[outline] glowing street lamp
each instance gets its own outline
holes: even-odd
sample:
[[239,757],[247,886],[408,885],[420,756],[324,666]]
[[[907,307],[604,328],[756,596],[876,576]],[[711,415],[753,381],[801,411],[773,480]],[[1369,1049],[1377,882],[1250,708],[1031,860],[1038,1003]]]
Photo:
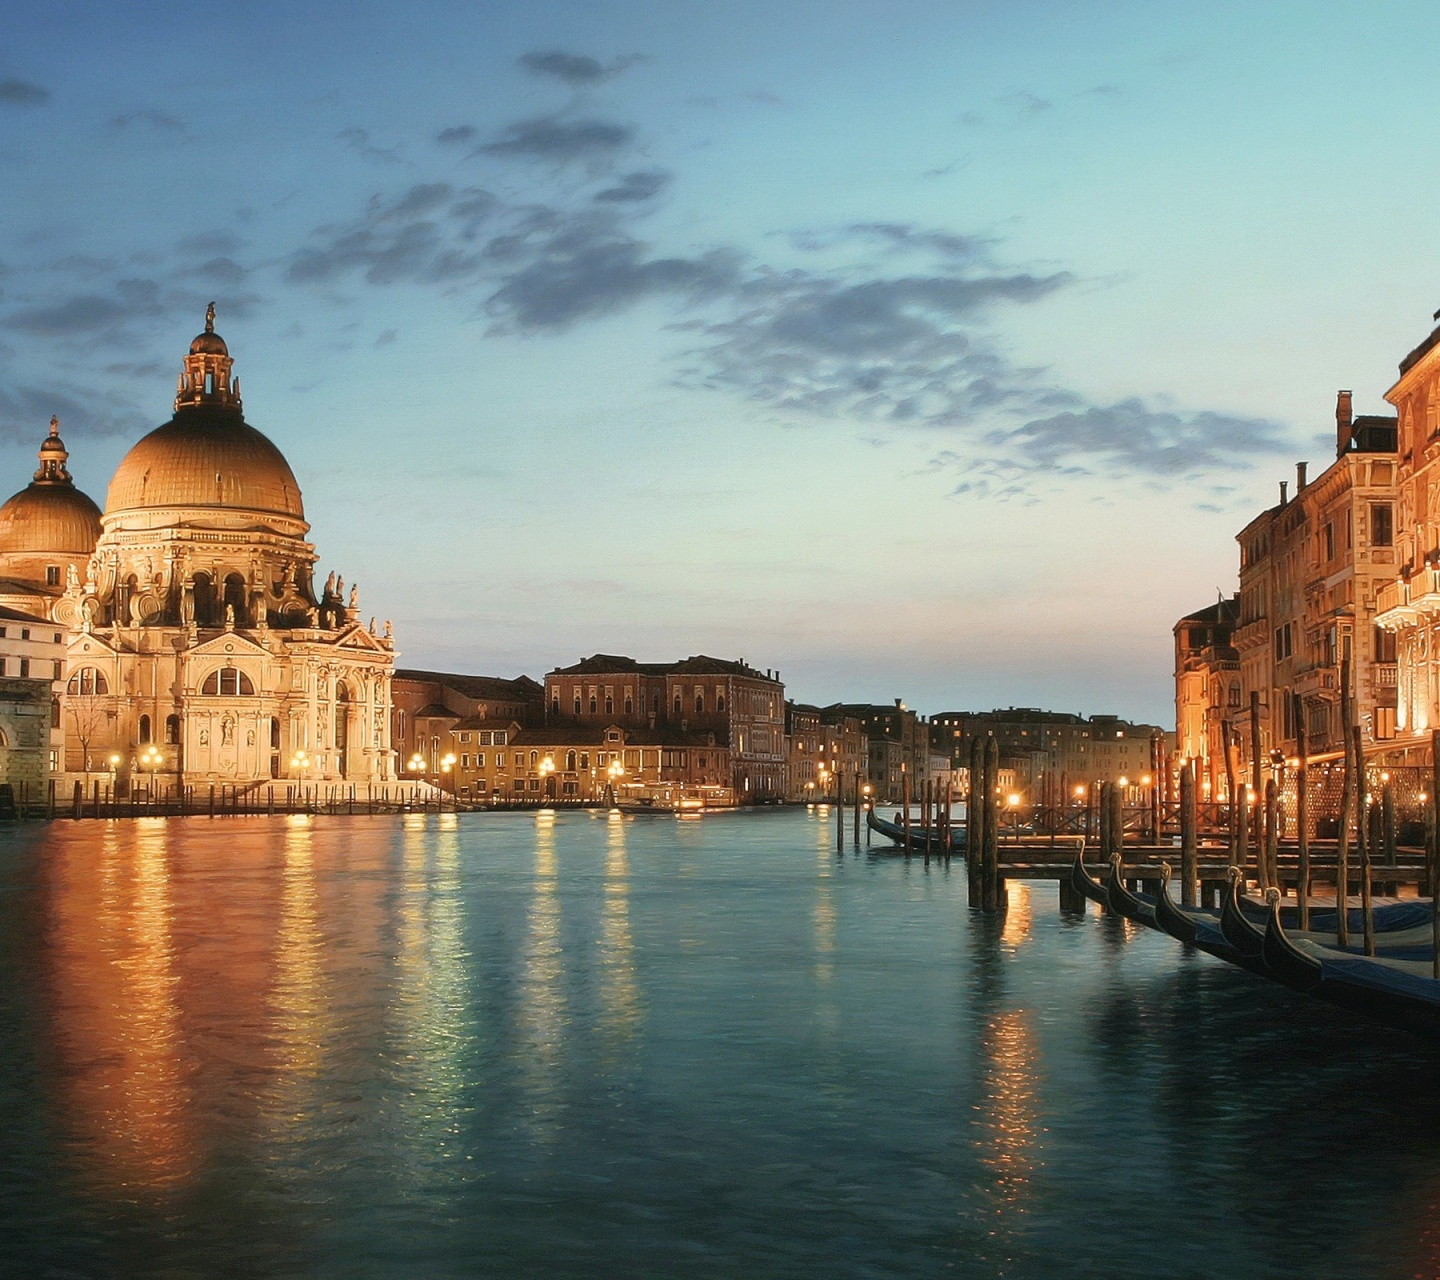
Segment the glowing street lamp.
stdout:
[[[418,751],[412,754],[406,765],[411,773],[423,774],[426,766],[425,758]],[[302,752],[296,755],[303,758],[304,753]]]
[[302,750],[296,750],[290,762],[291,773],[303,778],[305,773],[310,763],[307,753]]
[[162,754],[154,744],[150,744],[141,753],[137,761],[142,771],[148,770],[151,776],[153,785],[153,779],[164,763]]
[[442,774],[447,775],[451,774],[457,758],[453,753],[448,753],[441,759],[441,768]]
[[541,795],[548,799],[547,784],[556,767],[552,757],[546,756],[538,763],[538,770],[541,781]]
[[625,774],[625,770],[621,761],[617,758],[611,761],[607,769],[612,807],[615,803],[617,796],[617,788],[619,781]]

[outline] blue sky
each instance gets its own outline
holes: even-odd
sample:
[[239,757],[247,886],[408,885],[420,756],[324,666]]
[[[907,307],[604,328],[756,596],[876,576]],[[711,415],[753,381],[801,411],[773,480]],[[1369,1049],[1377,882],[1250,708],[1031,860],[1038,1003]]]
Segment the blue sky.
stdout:
[[1338,386],[1372,413],[1440,301],[1431,102],[1440,13],[1420,4],[821,3],[46,4],[15,14],[0,59],[0,463],[20,488],[51,412],[60,412],[78,481],[98,498],[128,444],[167,417],[180,355],[212,297],[243,383],[248,418],[281,445],[298,473],[323,565],[361,584],[363,612],[394,619],[405,664],[532,675],[599,649],[656,659],[705,651],[777,668],[802,700],[901,697],[925,711],[1015,703],[1169,719],[1172,621],[1235,582],[1234,534],[1303,458],[1323,469]]

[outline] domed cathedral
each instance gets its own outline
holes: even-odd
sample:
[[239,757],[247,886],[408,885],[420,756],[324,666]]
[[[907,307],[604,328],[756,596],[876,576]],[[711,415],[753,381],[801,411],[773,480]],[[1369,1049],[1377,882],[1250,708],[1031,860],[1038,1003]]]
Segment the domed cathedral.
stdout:
[[135,443],[113,476],[91,548],[76,564],[61,560],[67,583],[51,615],[70,626],[64,711],[67,772],[109,771],[112,755],[170,782],[240,784],[284,777],[308,781],[376,782],[394,777],[389,734],[394,649],[388,622],[382,635],[358,619],[358,591],[331,574],[321,589],[314,582],[316,561],[299,487],[286,459],[269,439],[244,421],[239,380],[225,342],[214,330],[214,304],[183,362],[172,419]]

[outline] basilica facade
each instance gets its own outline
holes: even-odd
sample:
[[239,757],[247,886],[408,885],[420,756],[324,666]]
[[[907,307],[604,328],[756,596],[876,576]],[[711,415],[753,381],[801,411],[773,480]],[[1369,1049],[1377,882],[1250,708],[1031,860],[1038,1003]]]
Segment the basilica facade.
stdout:
[[240,387],[226,343],[214,330],[214,306],[183,360],[172,419],[135,443],[110,481],[103,512],[73,485],[57,423],[52,422],[33,482],[0,507],[0,606],[63,630],[65,655],[55,688],[52,721],[57,770],[76,776],[151,774],[161,785],[245,784],[283,778],[307,782],[381,782],[396,776],[390,734],[394,648],[390,624],[361,623],[357,590],[332,573],[319,585],[299,486],[281,451],[243,417]]

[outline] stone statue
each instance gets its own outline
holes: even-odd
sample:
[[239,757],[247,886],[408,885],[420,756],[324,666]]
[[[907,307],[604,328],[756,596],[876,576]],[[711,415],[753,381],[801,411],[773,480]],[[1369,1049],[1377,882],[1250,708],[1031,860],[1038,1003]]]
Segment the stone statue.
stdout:
[[331,571],[326,582],[323,595],[326,599],[334,595],[336,576],[334,571]]
[[80,582],[78,572],[74,563],[72,561],[67,567],[67,590],[71,592],[77,592],[80,588]]
[[225,628],[228,630],[233,630],[236,624],[235,611],[233,603],[227,603],[225,607]]
[[352,613],[358,609],[358,585],[352,585],[349,595],[348,605],[349,609]]
[[232,745],[234,734],[234,721],[232,717],[226,716],[222,721],[222,745]]
[[384,638],[388,640],[393,638],[393,628],[391,620],[386,619],[384,626]]
[[370,634],[373,636],[378,634],[376,619],[373,615],[370,620],[368,629]]
[[210,742],[210,737],[208,728],[201,728],[199,734],[199,745],[203,747],[208,746]]

